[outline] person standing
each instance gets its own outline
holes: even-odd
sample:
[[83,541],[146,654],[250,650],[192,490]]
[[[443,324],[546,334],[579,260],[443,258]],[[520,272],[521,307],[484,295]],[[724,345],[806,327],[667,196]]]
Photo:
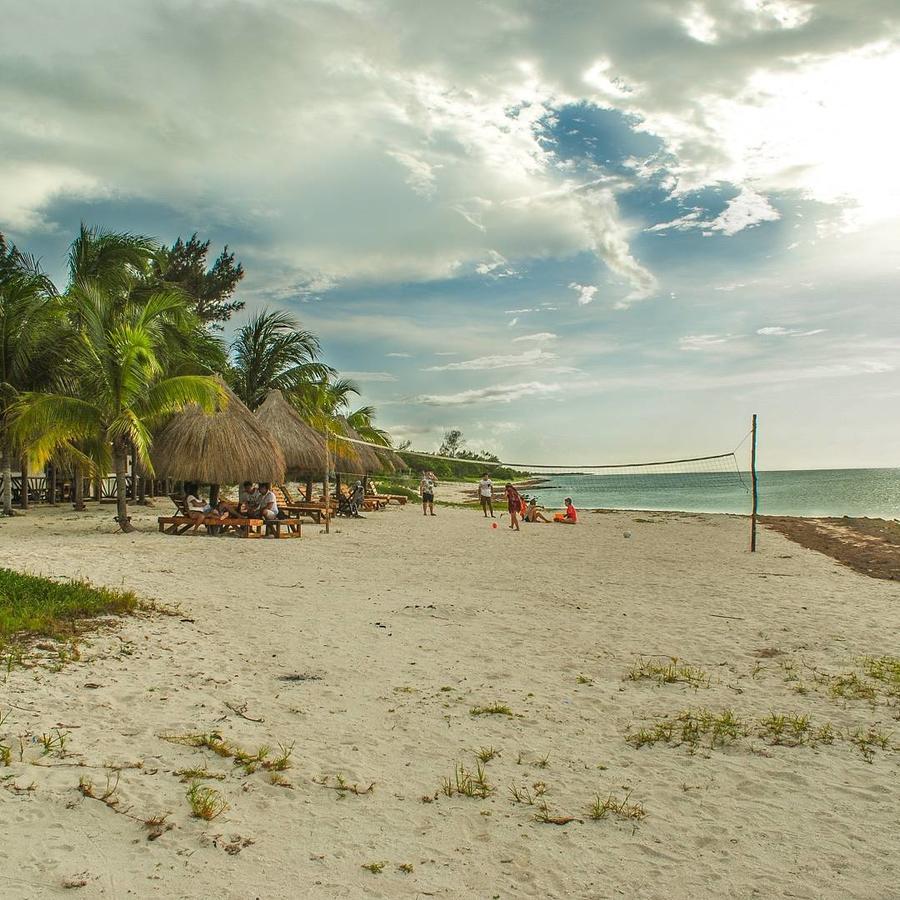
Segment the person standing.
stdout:
[[483,473],[479,485],[479,496],[485,518],[489,513],[491,518],[495,517],[492,505],[493,485],[487,473]]
[[511,522],[509,528],[518,531],[520,530],[518,517],[522,501],[521,497],[516,489],[511,483],[507,483],[505,489]]
[[423,515],[429,515],[434,516],[434,500],[436,480],[433,472],[427,470],[423,472],[419,487],[423,508]]

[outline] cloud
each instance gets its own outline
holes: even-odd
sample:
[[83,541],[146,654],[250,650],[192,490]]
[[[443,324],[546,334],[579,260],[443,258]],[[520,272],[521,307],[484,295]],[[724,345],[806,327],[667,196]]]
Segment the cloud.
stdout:
[[724,334],[699,334],[697,335],[688,335],[679,338],[679,345],[681,350],[694,351],[705,350],[718,347],[735,339],[736,335]]
[[544,364],[557,359],[557,355],[535,348],[518,354],[486,356],[437,366],[428,367],[425,371],[479,371]]
[[382,372],[350,371],[341,371],[342,377],[346,377],[352,379],[365,382],[394,382],[398,380],[396,376],[390,373]]
[[557,339],[558,335],[548,332],[541,332],[532,334],[520,336],[513,339],[513,342],[529,342],[533,341],[538,342],[543,342]]
[[517,325],[519,320],[518,317],[513,317],[508,324],[508,327],[513,327]]
[[412,398],[411,402],[431,406],[451,406],[474,405],[489,403],[507,403],[527,398],[531,399],[548,397],[557,395],[564,390],[564,385],[556,383],[546,383],[537,381],[507,385],[500,385],[462,391],[456,394],[438,395],[422,395]]
[[511,277],[518,274],[515,269],[511,267],[505,257],[495,251],[490,250],[488,260],[480,263],[476,266],[475,271],[479,274],[489,276],[496,278]]
[[415,193],[425,198],[431,198],[435,192],[435,170],[441,168],[440,164],[433,166],[411,153],[400,150],[389,150],[387,154],[401,164],[407,171],[406,183],[410,186]]
[[573,282],[567,286],[571,289],[579,293],[578,302],[579,305],[586,305],[592,302],[597,291],[597,287],[592,285],[583,285]]
[[[746,229],[767,221],[775,221],[780,218],[780,214],[765,197],[745,186],[736,196],[728,201],[725,210],[714,219],[704,218],[702,209],[695,208],[679,218],[647,228],[648,232],[657,233],[672,231],[702,230],[706,234],[720,232],[727,236],[732,236]],[[730,290],[728,286],[721,290]]]
[[411,354],[403,352],[390,352],[385,354],[386,357],[393,358],[411,358]]
[[824,333],[827,329],[815,329],[811,330],[791,329],[780,326],[767,326],[757,330],[757,335],[770,336],[783,336],[804,337]]

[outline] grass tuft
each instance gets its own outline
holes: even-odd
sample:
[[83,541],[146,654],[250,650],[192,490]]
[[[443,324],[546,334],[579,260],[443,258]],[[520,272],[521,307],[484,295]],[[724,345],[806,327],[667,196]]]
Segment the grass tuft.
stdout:
[[624,819],[639,821],[645,818],[647,814],[642,804],[629,802],[630,792],[628,792],[621,801],[611,793],[603,800],[598,793],[588,808],[588,817],[594,820],[602,820],[613,814]]
[[485,706],[474,707],[470,709],[470,715],[474,716],[489,715],[501,715],[511,717],[514,715],[512,711],[508,705],[499,703],[495,703]]
[[677,657],[669,657],[666,663],[653,658],[645,659],[641,657],[632,667],[628,677],[632,681],[645,680],[652,680],[661,685],[677,683],[685,683],[697,689],[701,687],[710,687],[710,675],[699,667],[681,663]]
[[221,793],[211,787],[203,786],[195,782],[190,787],[186,795],[194,817],[209,821],[224,813],[229,807]]

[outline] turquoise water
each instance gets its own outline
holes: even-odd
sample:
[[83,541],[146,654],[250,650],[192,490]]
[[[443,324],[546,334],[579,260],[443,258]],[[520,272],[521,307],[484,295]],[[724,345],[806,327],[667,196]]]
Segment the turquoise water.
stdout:
[[[560,507],[565,497],[572,496],[575,508],[608,508],[749,514],[751,504],[749,473],[702,473],[698,474],[599,475],[548,475],[542,484],[525,489],[525,494],[537,496],[541,504],[550,507]],[[759,512],[767,515],[900,517],[900,469],[837,469],[833,470],[764,471],[759,473]]]

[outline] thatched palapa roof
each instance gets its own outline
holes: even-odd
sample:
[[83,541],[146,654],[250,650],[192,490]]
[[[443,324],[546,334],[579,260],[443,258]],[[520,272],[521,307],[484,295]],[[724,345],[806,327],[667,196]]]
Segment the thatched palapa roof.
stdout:
[[284,455],[274,437],[219,377],[229,402],[209,416],[198,406],[192,403],[171,419],[154,441],[151,455],[154,468],[159,475],[208,484],[237,484],[246,479],[276,483],[283,481],[286,467]]
[[[331,447],[334,454],[334,469],[339,472],[358,474],[382,472],[385,468],[374,450],[369,447],[333,438],[331,442]],[[343,417],[339,417],[338,421],[343,434],[352,440],[359,441],[363,440],[359,433],[355,431]]]
[[268,394],[265,400],[255,413],[256,417],[273,436],[283,452],[288,474],[292,478],[323,473],[325,468],[325,438],[305,422],[283,396],[281,391],[273,389]]

